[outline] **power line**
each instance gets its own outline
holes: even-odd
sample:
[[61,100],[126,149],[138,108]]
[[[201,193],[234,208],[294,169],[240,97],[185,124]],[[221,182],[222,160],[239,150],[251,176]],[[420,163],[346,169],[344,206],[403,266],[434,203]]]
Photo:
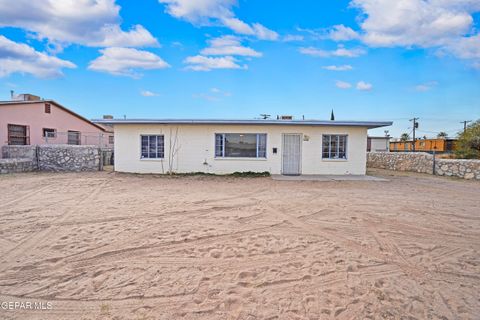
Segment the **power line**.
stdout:
[[433,131],[421,130],[417,129],[417,131],[424,133],[428,133],[437,134],[443,132],[457,132],[461,130],[457,129],[447,130],[437,131]]

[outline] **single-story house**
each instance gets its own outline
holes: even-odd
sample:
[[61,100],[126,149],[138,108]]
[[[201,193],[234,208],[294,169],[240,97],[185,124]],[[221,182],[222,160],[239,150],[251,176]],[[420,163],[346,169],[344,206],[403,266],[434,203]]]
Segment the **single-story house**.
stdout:
[[112,129],[95,123],[74,112],[53,100],[44,100],[37,96],[29,94],[14,95],[12,92],[12,100],[4,101],[0,101],[0,146],[5,145],[67,144],[80,145],[97,145],[103,147],[113,147],[114,137]]
[[94,122],[114,125],[115,140],[115,171],[138,173],[165,173],[169,172],[182,173],[200,172],[220,174],[227,174],[235,172],[269,172],[273,174],[295,175],[306,174],[330,174],[341,175],[345,174],[364,175],[366,170],[367,129],[389,126],[392,122],[296,120],[209,120],[196,119],[192,120],[158,119],[113,119],[111,120],[98,120]]
[[388,152],[390,148],[389,149],[390,143],[390,136],[377,136],[379,137],[372,136],[368,136],[367,141],[367,151],[370,152]]
[[[424,152],[433,153],[434,151],[437,153],[453,153],[456,149],[457,139],[447,138],[433,138],[429,139],[426,138],[422,139],[415,139],[415,151],[420,152]],[[405,141],[400,140],[390,142],[390,151],[395,152],[404,152],[413,151],[413,140]]]

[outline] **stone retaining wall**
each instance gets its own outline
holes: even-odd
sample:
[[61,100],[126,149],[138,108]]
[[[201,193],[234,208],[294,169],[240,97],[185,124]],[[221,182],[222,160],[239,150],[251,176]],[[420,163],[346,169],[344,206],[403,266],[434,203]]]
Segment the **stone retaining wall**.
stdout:
[[[417,152],[369,152],[367,155],[367,167],[401,171],[406,171],[433,174],[433,155],[427,153]],[[453,176],[465,179],[475,179],[480,180],[480,160],[452,159],[436,159],[435,164],[435,171],[436,175],[445,176]]]
[[35,171],[36,167],[35,162],[30,159],[26,158],[16,158],[14,159],[0,159],[0,174],[14,173]]
[[2,149],[3,160],[11,160],[6,162],[5,167],[2,173],[18,172],[20,171],[11,171],[6,167],[13,168],[16,166],[12,164],[16,161],[23,164],[17,164],[17,167],[28,166],[19,160],[27,159],[32,163],[33,169],[28,171],[38,170],[43,171],[97,171],[101,169],[100,158],[101,160],[101,150],[96,146],[58,145],[40,145],[36,146],[3,146]]
[[38,147],[38,169],[41,171],[98,171],[100,167],[100,153],[99,148],[95,146],[59,145],[43,145]]
[[6,159],[23,158],[27,158],[36,161],[36,150],[37,146],[35,145],[15,146],[11,145],[13,146],[7,145],[9,146],[3,146],[2,149],[2,158]]

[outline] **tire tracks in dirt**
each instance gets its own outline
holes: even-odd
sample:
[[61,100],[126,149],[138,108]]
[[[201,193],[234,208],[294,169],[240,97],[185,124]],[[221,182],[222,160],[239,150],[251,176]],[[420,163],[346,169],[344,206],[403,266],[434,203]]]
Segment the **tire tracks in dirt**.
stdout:
[[[37,246],[46,238],[58,230],[58,226],[50,225],[44,229],[35,233],[3,254],[2,259],[0,263],[0,273],[8,269],[8,263],[16,256],[22,255],[25,252],[32,249]],[[69,213],[77,209],[78,206],[85,202],[90,201],[96,197],[100,191],[104,188],[108,181],[105,179],[101,182],[94,188],[85,196],[80,199],[75,206],[73,206],[68,209],[58,217],[55,219],[59,222],[61,222],[68,218]]]
[[362,253],[376,258],[387,263],[392,263],[397,265],[407,274],[419,280],[425,278],[426,274],[424,269],[411,264],[403,259],[397,259],[393,256],[388,256],[381,252],[374,249],[367,248],[354,241],[349,239],[337,232],[319,226],[315,226],[305,223],[302,221],[285,212],[285,208],[277,208],[276,214],[278,214],[282,216],[295,227],[303,229],[312,234],[322,237],[322,238],[342,244],[347,250],[355,250]]

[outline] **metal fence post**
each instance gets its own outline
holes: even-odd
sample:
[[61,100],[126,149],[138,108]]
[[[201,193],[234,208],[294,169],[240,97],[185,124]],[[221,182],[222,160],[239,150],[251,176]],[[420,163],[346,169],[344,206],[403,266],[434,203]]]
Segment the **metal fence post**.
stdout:
[[433,171],[432,169],[433,175],[436,175],[436,147],[434,147],[433,154]]
[[99,171],[103,171],[103,153],[101,148],[98,148],[99,156]]

